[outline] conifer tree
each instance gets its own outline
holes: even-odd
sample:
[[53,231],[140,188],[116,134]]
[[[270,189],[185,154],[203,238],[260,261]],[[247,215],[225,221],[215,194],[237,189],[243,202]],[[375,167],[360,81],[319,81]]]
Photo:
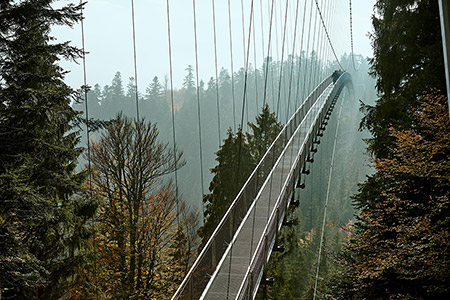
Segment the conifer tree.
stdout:
[[206,204],[204,215],[206,219],[205,224],[199,230],[199,234],[203,239],[204,244],[210,236],[241,188],[245,181],[251,173],[255,165],[251,155],[249,146],[240,127],[235,135],[229,127],[227,137],[217,153],[216,160],[218,163],[211,171],[214,175],[209,187],[210,193],[204,196],[203,200]]
[[162,100],[163,93],[162,86],[157,76],[155,76],[152,81],[149,85],[146,90],[146,99],[151,102],[155,102],[157,103]]
[[274,112],[271,113],[268,104],[266,104],[262,111],[256,118],[256,124],[250,123],[248,124],[252,131],[252,133],[248,133],[247,136],[252,155],[255,161],[259,161],[263,156],[272,143],[275,139],[281,130],[282,126],[277,120],[276,116]]
[[67,42],[59,43],[49,34],[53,25],[71,26],[81,20],[80,5],[68,4],[60,8],[54,8],[53,0],[32,1],[28,0],[21,1],[5,0],[0,3],[0,210],[0,299],[57,299],[69,290],[76,270],[83,263],[83,249],[90,232],[88,224],[97,207],[89,198],[83,196],[81,186],[86,174],[76,172],[77,159],[83,149],[77,147],[80,137],[74,126],[79,114],[70,107],[71,101],[75,101],[78,95],[63,82],[65,73],[58,63],[60,59],[75,59],[80,57],[82,52]]

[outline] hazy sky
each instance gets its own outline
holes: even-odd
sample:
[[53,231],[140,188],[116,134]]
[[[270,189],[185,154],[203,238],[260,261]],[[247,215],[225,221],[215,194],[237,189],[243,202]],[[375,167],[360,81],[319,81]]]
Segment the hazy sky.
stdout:
[[[131,12],[131,0],[88,0],[85,11],[85,42],[87,54],[87,74],[89,86],[98,83],[102,85],[109,84],[116,71],[121,71],[125,86],[129,77],[134,75]],[[134,0],[135,12],[139,90],[143,91],[155,75],[162,80],[169,71],[166,0]],[[176,87],[180,87],[187,65],[195,65],[193,14],[192,0],[170,0],[170,12],[174,79]],[[196,0],[199,70],[200,78],[206,82],[215,74],[212,11],[212,0]],[[338,56],[350,52],[349,7],[349,0],[318,0],[319,5]],[[354,51],[365,56],[373,56],[367,35],[371,28],[370,18],[375,0],[353,0],[353,9]],[[219,67],[230,69],[230,55],[228,13],[228,0],[215,0],[218,58]],[[257,64],[259,68],[267,52],[270,0],[254,0],[254,9],[256,57]],[[309,17],[311,15],[311,29],[309,50],[311,50],[314,36],[314,28],[321,26],[314,0],[300,0],[298,18],[296,45],[296,51],[307,49]],[[231,0],[233,48],[233,62],[235,71],[244,65],[244,57],[241,0]],[[272,44],[271,55],[275,58],[281,59],[282,37],[286,0],[275,0],[275,17],[272,32]],[[292,52],[296,0],[288,0],[288,9],[287,37],[285,49],[285,57]],[[70,40],[74,45],[81,46],[81,29],[79,25],[72,28],[55,28],[53,33],[60,40]],[[75,88],[82,85],[82,65],[62,62],[62,66],[70,71],[66,78],[68,83]],[[247,44],[251,0],[243,0],[245,32],[245,44]],[[253,34],[251,40],[250,62],[254,64]],[[306,14],[304,29],[303,46],[301,42],[304,10],[306,6]],[[61,3],[78,2],[77,0],[61,1]],[[264,37],[264,56],[262,50]]]

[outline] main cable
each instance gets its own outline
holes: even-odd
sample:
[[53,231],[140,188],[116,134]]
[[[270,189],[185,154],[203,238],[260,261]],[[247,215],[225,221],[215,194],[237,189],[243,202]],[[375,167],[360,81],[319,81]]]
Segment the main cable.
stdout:
[[353,67],[355,71],[359,71],[359,69],[356,69],[356,67],[354,59],[354,44],[353,40],[352,19],[352,2],[353,1],[349,0],[350,19],[350,27],[351,45],[351,51],[352,61]]
[[344,69],[339,60],[339,58],[338,58],[333,45],[326,26],[324,21],[322,15],[320,8],[318,4],[318,0],[315,0],[316,5],[320,18],[322,22],[322,24],[325,30],[326,35],[333,53],[335,58],[342,70]]

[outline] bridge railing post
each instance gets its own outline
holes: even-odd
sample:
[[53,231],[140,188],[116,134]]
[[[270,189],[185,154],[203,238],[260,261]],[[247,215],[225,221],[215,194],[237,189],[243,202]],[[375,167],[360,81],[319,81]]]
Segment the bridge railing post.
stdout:
[[249,290],[249,295],[248,299],[251,300],[252,300],[253,296],[254,283],[253,282],[254,280],[253,275],[253,271],[250,271],[250,275]]

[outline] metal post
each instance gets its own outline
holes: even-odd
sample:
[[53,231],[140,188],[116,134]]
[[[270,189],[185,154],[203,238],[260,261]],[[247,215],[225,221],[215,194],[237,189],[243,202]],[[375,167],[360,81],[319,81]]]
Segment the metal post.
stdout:
[[445,68],[446,82],[447,92],[449,103],[449,112],[450,110],[450,76],[449,71],[450,49],[450,4],[448,0],[439,0],[439,5],[441,25],[441,30],[443,49],[444,62]]
[[211,262],[213,267],[215,268],[217,266],[217,262],[216,253],[217,252],[216,239],[214,238],[213,242],[212,240],[211,253],[212,251],[211,256],[212,254],[211,259],[212,257]]
[[253,275],[253,271],[250,271],[250,275],[249,292],[249,298],[248,298],[249,300],[253,299],[253,294],[254,286],[253,279],[254,281]]

